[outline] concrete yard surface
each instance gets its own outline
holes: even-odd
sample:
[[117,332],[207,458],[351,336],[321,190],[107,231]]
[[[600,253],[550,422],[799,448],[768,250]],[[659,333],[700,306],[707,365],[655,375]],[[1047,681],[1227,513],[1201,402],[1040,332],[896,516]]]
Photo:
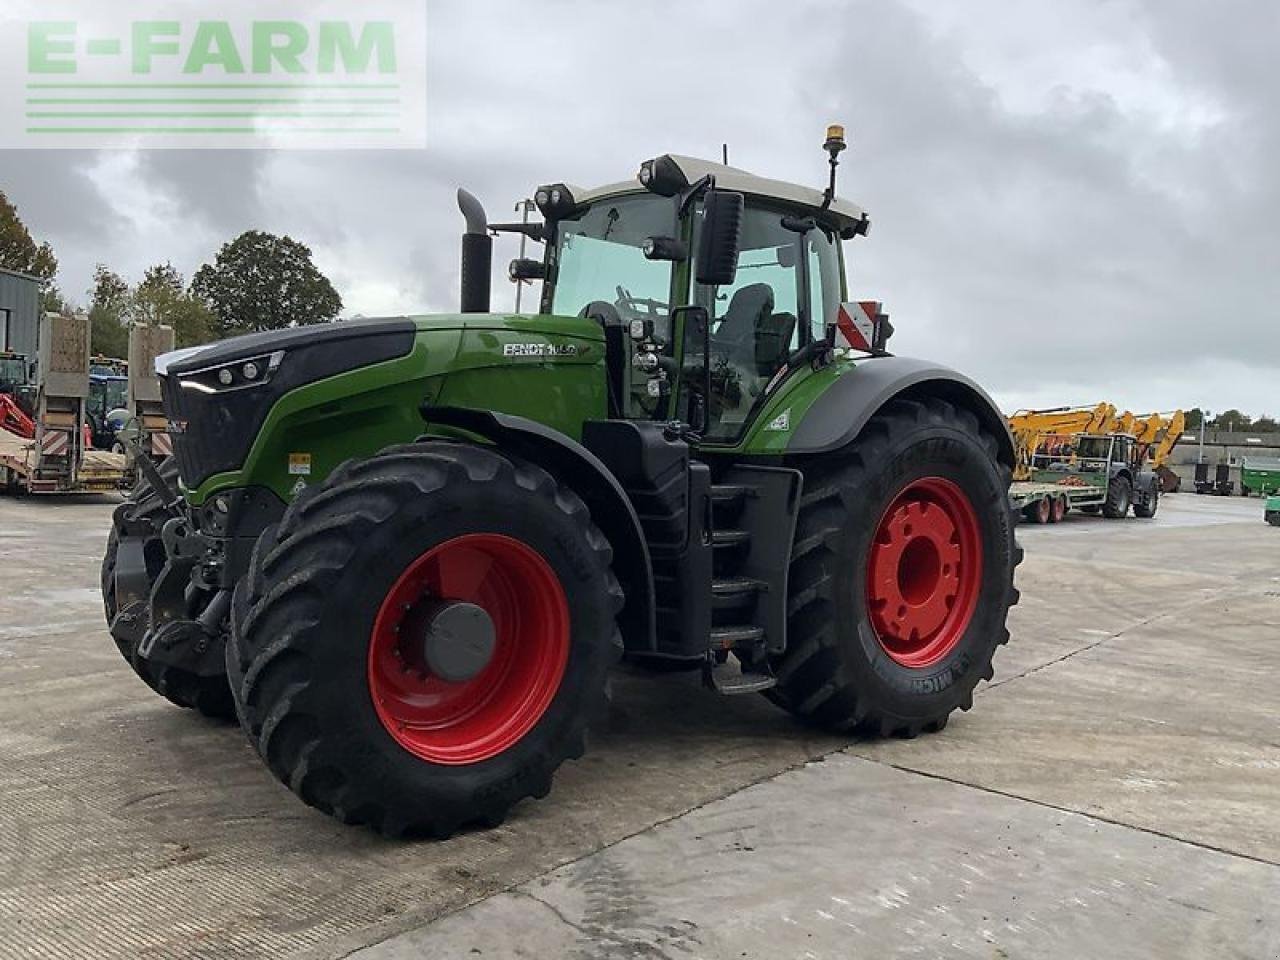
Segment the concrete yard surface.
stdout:
[[522,803],[503,827],[439,842],[395,843],[338,824],[302,805],[262,768],[238,729],[172,707],[148,691],[119,656],[103,625],[97,580],[111,500],[0,500],[0,545],[6,568],[0,621],[0,958],[36,957],[681,958],[973,957],[978,958],[1280,958],[1280,561],[1280,531],[1263,524],[1260,502],[1182,494],[1165,498],[1155,521],[1069,517],[1062,525],[1019,528],[1027,557],[1017,576],[1024,600],[1011,614],[1012,644],[997,654],[995,679],[944,732],[910,741],[850,741],[805,729],[759,697],[718,698],[687,678],[619,672],[613,711],[583,760],[563,767],[547,800]]

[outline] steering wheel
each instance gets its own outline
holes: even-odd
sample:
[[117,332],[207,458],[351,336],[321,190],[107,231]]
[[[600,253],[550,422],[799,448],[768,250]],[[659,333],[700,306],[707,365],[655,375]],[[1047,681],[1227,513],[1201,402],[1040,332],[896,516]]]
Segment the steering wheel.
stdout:
[[618,284],[615,289],[618,297],[616,304],[619,310],[627,314],[628,319],[664,319],[670,315],[670,304],[651,298],[639,298],[632,295],[630,291]]

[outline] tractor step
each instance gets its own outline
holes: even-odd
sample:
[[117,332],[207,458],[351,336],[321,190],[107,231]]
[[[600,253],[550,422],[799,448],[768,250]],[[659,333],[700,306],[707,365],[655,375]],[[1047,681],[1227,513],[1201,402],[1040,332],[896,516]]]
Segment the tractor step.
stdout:
[[726,529],[728,530],[715,530],[712,535],[713,546],[718,548],[739,546],[749,543],[751,539],[751,532],[744,530]]
[[711,497],[714,507],[736,507],[743,503],[751,488],[741,484],[712,484],[711,489]]
[[734,610],[749,606],[754,603],[757,596],[766,585],[761,581],[745,577],[716,578],[712,582],[712,606],[715,611]]
[[738,695],[758,693],[776,686],[777,682],[776,678],[767,674],[740,669],[737,664],[728,661],[708,667],[704,674],[707,685],[722,695]]
[[713,650],[731,650],[736,648],[749,647],[761,642],[764,638],[764,629],[758,626],[748,625],[716,626],[711,630],[711,646]]

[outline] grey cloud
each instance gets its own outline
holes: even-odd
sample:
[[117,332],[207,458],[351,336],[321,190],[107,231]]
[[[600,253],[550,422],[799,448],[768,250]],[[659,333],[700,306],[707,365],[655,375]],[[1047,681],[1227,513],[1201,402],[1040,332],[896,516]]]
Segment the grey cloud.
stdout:
[[[5,155],[0,179],[36,230],[58,246],[72,292],[85,285],[92,262],[127,263],[172,259],[188,273],[235,233],[250,226],[290,233],[311,245],[355,312],[452,309],[456,299],[458,217],[452,192],[465,184],[501,219],[536,183],[562,179],[587,184],[628,178],[642,159],[669,150],[715,157],[726,140],[735,163],[763,174],[821,184],[826,174],[820,139],[826,122],[845,121],[854,143],[841,168],[841,189],[873,214],[872,236],[850,244],[855,295],[885,300],[898,329],[895,348],[948,362],[976,376],[1007,403],[1111,400],[1138,407],[1212,402],[1280,413],[1273,391],[1280,374],[1274,316],[1279,297],[1280,121],[1275,115],[1277,16],[1268,2],[1021,4],[1014,19],[997,0],[976,0],[955,14],[931,4],[861,0],[744,0],[683,4],[659,0],[644,7],[573,0],[535,2],[438,0],[429,7],[428,150],[373,152],[157,152],[139,157],[135,175],[161,211],[123,229],[99,159],[91,154]],[[509,305],[512,290],[498,278],[494,304]],[[498,260],[514,255],[515,243],[504,240]],[[1125,68],[1108,72],[1105,49]]]

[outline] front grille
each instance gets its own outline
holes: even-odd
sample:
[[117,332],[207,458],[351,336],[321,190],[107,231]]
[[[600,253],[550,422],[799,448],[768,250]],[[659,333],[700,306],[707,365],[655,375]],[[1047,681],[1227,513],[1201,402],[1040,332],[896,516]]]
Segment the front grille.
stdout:
[[196,487],[216,473],[234,470],[242,465],[271,406],[279,395],[269,384],[260,389],[236,391],[225,395],[201,393],[181,388],[176,376],[161,377],[163,402],[181,478],[188,487]]

